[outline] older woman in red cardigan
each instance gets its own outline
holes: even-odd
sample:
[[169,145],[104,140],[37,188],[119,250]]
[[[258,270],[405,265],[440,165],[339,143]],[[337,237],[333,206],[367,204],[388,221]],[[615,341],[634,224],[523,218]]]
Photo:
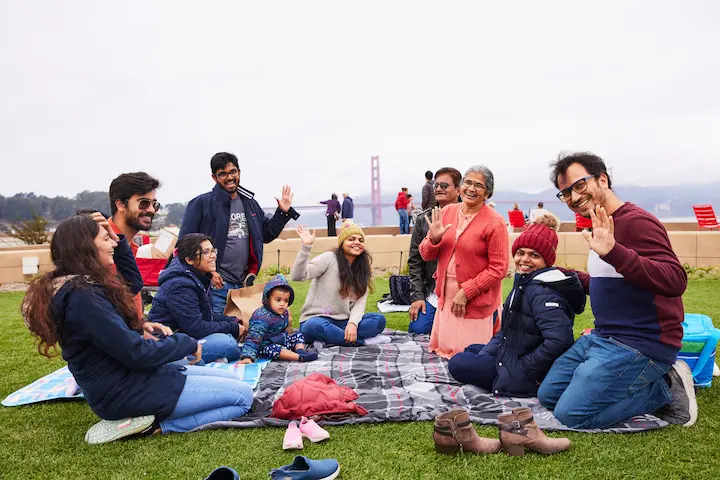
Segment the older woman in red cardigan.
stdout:
[[494,189],[494,176],[487,167],[479,165],[472,167],[466,172],[461,185],[462,203],[448,205],[441,210],[437,208],[433,210],[428,234],[418,247],[423,260],[437,260],[436,283],[436,293],[438,297],[438,307],[430,338],[430,351],[449,359],[472,344],[486,344],[500,327],[501,283],[507,272],[509,255],[509,244],[507,228],[503,217],[494,210],[485,205],[485,201],[491,197]]

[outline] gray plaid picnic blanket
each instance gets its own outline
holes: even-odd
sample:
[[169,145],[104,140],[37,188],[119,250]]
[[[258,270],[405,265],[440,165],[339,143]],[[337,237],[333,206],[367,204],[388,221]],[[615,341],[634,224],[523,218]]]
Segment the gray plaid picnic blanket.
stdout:
[[[318,361],[306,363],[294,362],[271,362],[262,372],[251,412],[239,419],[206,425],[197,429],[216,428],[238,428],[276,426],[287,426],[288,421],[270,417],[273,402],[282,395],[286,386],[315,372],[327,375],[341,385],[352,388],[360,396],[355,402],[368,410],[368,415],[326,419],[317,422],[324,425],[333,425],[401,421],[431,421],[439,414],[453,408],[466,408],[474,422],[482,424],[497,424],[497,415],[521,406],[531,407],[538,425],[545,430],[573,430],[560,423],[549,410],[541,406],[536,398],[519,398],[497,397],[475,386],[458,384],[449,373],[446,360],[428,352],[428,337],[396,331],[386,331],[393,343],[359,347],[336,347],[321,349]],[[666,427],[668,423],[651,415],[643,415],[605,429],[582,430],[588,432],[632,433]]]

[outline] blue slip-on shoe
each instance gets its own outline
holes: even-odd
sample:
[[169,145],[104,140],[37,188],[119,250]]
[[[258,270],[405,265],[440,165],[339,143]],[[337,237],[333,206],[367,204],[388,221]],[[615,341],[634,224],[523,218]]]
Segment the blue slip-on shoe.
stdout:
[[312,460],[304,456],[296,456],[292,464],[281,467],[270,471],[270,478],[273,480],[332,480],[336,478],[340,471],[340,464],[334,459]]
[[240,480],[239,474],[233,469],[229,467],[223,466],[214,470],[205,480]]

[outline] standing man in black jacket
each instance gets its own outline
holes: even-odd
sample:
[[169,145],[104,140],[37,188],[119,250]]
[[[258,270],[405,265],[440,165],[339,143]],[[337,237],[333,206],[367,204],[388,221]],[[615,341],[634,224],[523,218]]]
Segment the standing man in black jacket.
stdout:
[[436,202],[434,195],[434,191],[433,174],[430,170],[425,173],[426,182],[423,186],[422,190],[421,205],[421,210],[426,210],[435,206]]
[[[458,201],[462,176],[458,170],[450,167],[440,168],[435,174],[434,189],[434,203],[428,207],[423,206],[423,211],[417,217],[411,240],[408,263],[411,286],[411,306],[409,311],[410,319],[409,332],[419,334],[429,334],[432,328],[437,302],[437,296],[434,291],[435,287],[435,281],[433,277],[437,267],[436,261],[425,262],[422,258],[418,249],[419,245],[428,233],[428,227],[425,217],[436,204],[442,208],[447,205]],[[423,187],[423,199],[425,196]]]

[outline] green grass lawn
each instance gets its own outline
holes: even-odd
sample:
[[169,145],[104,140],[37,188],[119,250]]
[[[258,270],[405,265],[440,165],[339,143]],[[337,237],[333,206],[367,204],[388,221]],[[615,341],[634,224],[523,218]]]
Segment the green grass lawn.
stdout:
[[[396,423],[328,428],[332,438],[324,444],[307,444],[302,453],[312,458],[337,458],[342,466],[341,479],[395,479],[570,478],[614,479],[625,478],[720,478],[720,385],[697,393],[700,412],[698,423],[690,428],[673,426],[659,431],[634,434],[568,434],[574,444],[569,452],[547,457],[535,454],[513,458],[503,454],[487,456],[443,456],[434,453],[431,422]],[[294,454],[282,452],[281,446],[284,430],[279,428],[223,430],[161,436],[90,447],[84,441],[85,431],[98,420],[83,401],[67,401],[9,408],[0,407],[0,478],[150,478],[201,479],[217,466],[227,465],[237,469],[243,479],[263,479],[270,469],[291,462]],[[0,399],[63,365],[62,359],[48,360],[38,354],[18,311],[23,293],[0,293]],[[684,299],[686,311],[709,314],[720,326],[720,281],[691,281]],[[407,314],[390,314],[387,327],[407,330]],[[297,294],[292,316],[297,319],[308,284],[295,284]],[[590,311],[576,319],[575,335],[592,325]],[[377,280],[378,287],[369,304],[372,310],[380,294],[388,292],[386,280]],[[497,429],[490,427],[477,427],[481,435],[497,438]],[[506,292],[510,287],[509,279],[504,285]]]

